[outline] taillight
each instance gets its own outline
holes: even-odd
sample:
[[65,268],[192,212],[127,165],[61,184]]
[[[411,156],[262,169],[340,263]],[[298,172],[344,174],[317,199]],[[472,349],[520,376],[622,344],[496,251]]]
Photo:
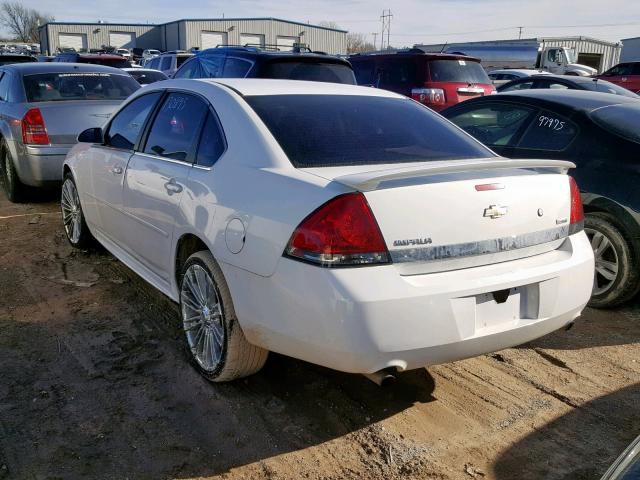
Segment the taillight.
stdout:
[[30,108],[24,116],[22,120],[22,134],[23,144],[28,145],[48,145],[50,142],[43,118],[41,112],[38,108]]
[[389,263],[389,254],[379,227],[364,195],[360,193],[348,193],[331,199],[306,217],[293,233],[283,254],[290,257],[327,267],[352,266]]
[[411,90],[411,98],[421,103],[427,105],[446,105],[446,100],[445,93],[443,89],[433,88],[415,88]]
[[570,201],[571,205],[569,234],[574,234],[584,229],[584,211],[579,188],[573,178],[569,176],[570,190]]

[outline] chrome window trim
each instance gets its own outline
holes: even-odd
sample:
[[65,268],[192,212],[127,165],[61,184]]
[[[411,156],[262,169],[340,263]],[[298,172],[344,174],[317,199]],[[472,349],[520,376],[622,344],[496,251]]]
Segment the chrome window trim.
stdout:
[[177,160],[166,157],[151,154],[139,151],[135,151],[133,155],[154,159],[161,160],[167,162],[185,166],[190,167],[194,166],[193,162]]
[[570,235],[570,225],[565,225],[555,228],[519,235],[465,243],[424,247],[405,249],[399,249],[389,250],[393,263],[427,262],[492,254],[525,248],[547,243],[565,238]]

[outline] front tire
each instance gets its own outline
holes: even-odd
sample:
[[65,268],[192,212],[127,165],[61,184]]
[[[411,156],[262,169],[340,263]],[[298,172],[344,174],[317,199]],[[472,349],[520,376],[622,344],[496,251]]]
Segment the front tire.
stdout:
[[633,297],[640,287],[640,273],[637,267],[637,260],[631,246],[618,226],[614,217],[606,213],[596,212],[585,215],[585,231],[591,243],[594,253],[595,260],[594,287],[589,306],[597,308],[610,308],[620,305]]
[[76,185],[73,176],[68,172],[64,177],[61,193],[61,209],[66,236],[70,244],[75,248],[84,249],[91,245],[93,238],[89,230],[84,217]]
[[0,174],[1,174],[5,192],[9,201],[13,203],[21,203],[25,201],[26,191],[27,188],[20,180],[14,165],[13,160],[6,141],[3,139],[0,144]]
[[252,375],[260,370],[267,361],[268,351],[248,343],[237,320],[229,290],[220,268],[210,252],[200,251],[190,256],[182,269],[180,292],[180,309],[187,348],[192,362],[197,370],[210,381],[223,382]]

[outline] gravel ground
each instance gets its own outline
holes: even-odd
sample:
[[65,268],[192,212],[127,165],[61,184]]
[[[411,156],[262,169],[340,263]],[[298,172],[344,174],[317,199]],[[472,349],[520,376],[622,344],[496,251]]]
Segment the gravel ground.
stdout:
[[85,252],[72,251],[65,239],[54,195],[31,204],[11,205],[0,193],[0,479],[154,479],[175,478],[278,479],[297,478],[324,479],[596,479],[640,431],[640,307],[637,303],[615,311],[587,310],[571,331],[559,331],[526,345],[477,358],[402,374],[391,388],[380,388],[363,377],[339,373],[280,355],[271,355],[262,373],[231,384],[211,384],[199,377],[186,360],[175,306],[100,248]]

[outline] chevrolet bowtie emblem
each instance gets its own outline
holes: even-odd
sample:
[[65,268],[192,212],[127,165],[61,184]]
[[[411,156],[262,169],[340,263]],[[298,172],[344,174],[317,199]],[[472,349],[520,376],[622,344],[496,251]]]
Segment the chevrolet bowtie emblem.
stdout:
[[489,207],[484,209],[483,217],[488,217],[492,219],[496,219],[502,217],[506,215],[508,211],[508,207],[504,206],[494,205],[490,205]]

